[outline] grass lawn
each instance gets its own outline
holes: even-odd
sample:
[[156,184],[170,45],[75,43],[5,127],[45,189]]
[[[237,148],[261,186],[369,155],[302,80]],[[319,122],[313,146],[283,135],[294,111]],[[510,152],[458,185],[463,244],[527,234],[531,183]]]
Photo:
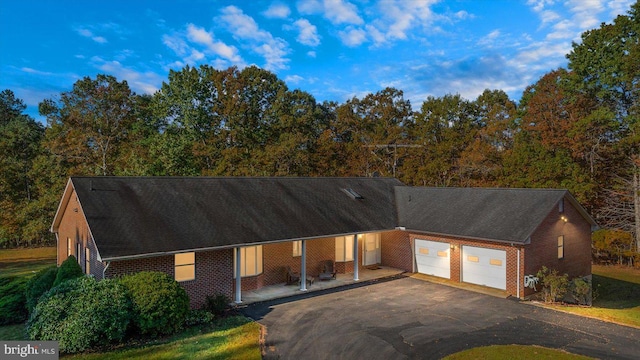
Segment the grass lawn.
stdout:
[[0,250],[0,277],[8,277],[21,276],[30,277],[43,268],[56,264],[56,247],[43,247],[41,248],[17,249],[4,249]]
[[172,337],[158,341],[132,347],[99,353],[83,354],[64,357],[70,359],[96,360],[105,359],[146,359],[152,360],[160,359],[261,359],[259,341],[260,325],[242,316],[234,316],[215,321],[212,325],[201,328],[192,328]]
[[521,359],[554,359],[567,360],[592,359],[592,358],[580,355],[573,354],[560,350],[552,349],[536,346],[514,345],[493,345],[495,346],[480,347],[467,350],[446,357],[442,360],[482,359],[484,360]]
[[561,310],[584,316],[592,317],[621,324],[640,327],[640,270],[626,267],[593,265],[592,269],[593,277],[593,286],[596,296],[592,307],[582,307],[558,305],[551,305],[552,308]]

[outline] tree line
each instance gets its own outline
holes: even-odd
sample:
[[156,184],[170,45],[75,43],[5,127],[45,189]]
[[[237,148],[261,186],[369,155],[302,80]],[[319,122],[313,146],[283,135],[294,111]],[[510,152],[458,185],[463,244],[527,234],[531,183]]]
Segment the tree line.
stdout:
[[627,15],[618,16],[613,22],[585,32],[568,55],[568,68],[554,69],[526,88],[517,104],[502,90],[488,89],[472,101],[455,94],[427,98],[416,110],[400,89],[389,88],[341,103],[330,101],[318,102],[307,92],[289,89],[275,74],[257,67],[218,69],[205,65],[173,71],[154,95],[136,95],[125,82],[104,74],[78,80],[71,90],[40,103],[39,111],[46,119],[46,126],[24,114],[25,104],[8,89],[0,92],[0,246],[9,247],[51,244],[56,240],[47,232],[69,175],[203,176],[394,176],[409,185],[430,186],[520,187],[568,188],[607,230],[594,235],[595,252],[627,262],[637,260],[640,241],[640,107],[640,4],[634,3]]

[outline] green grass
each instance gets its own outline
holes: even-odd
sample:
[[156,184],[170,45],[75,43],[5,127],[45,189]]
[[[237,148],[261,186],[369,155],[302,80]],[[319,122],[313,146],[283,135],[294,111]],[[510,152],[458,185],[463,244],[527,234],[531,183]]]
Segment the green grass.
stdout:
[[640,327],[640,270],[626,267],[612,266],[603,266],[595,265],[592,267],[593,279],[593,286],[596,296],[592,307],[582,307],[559,305],[550,305],[551,308],[569,312],[580,315],[597,318],[603,320],[636,327]]
[[30,277],[43,268],[56,264],[56,247],[44,247],[42,248],[20,249],[6,249],[0,250],[0,277]]
[[65,357],[69,359],[97,360],[104,359],[114,360],[123,359],[147,359],[151,360],[162,359],[261,359],[259,341],[260,325],[242,316],[235,316],[221,319],[208,326],[201,328],[191,328],[173,337],[136,346],[99,353],[81,354]]
[[493,346],[479,347],[452,354],[442,359],[445,360],[450,360],[473,359],[479,360],[526,359],[554,359],[567,360],[592,359],[592,358],[580,355],[573,354],[560,350],[552,349],[536,346],[514,345],[495,345]]

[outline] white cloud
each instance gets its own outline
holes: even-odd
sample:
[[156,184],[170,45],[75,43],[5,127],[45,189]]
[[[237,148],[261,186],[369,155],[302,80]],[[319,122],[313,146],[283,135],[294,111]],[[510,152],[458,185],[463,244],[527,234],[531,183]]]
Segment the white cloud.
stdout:
[[315,51],[308,51],[307,53],[307,57],[308,56],[312,58],[315,58],[317,55]]
[[316,14],[320,13],[331,22],[335,25],[342,24],[360,25],[364,23],[363,19],[358,14],[358,8],[353,4],[345,0],[305,0],[298,2],[297,7],[298,11],[303,14]]
[[349,27],[343,31],[339,31],[339,35],[343,43],[347,46],[351,47],[355,47],[360,45],[366,41],[366,33],[364,30],[357,28]]
[[288,44],[284,39],[274,37],[268,32],[261,29],[253,18],[243,13],[243,11],[235,6],[227,6],[221,10],[221,15],[218,19],[221,23],[225,24],[227,29],[231,32],[236,39],[249,41],[252,50],[264,58],[266,62],[265,68],[269,70],[286,69],[289,59],[285,57],[289,52]]
[[276,2],[276,3],[271,4],[271,5],[267,10],[263,12],[263,15],[268,18],[278,18],[282,19],[286,18],[290,15],[291,11],[289,7],[285,4]]
[[598,19],[598,14],[604,10],[604,5],[602,0],[570,0],[568,3],[570,11],[574,14],[573,18],[573,22],[577,24],[581,30],[591,29],[598,26],[601,23]]
[[607,6],[610,10],[610,14],[612,18],[614,18],[618,15],[626,14],[630,9],[635,0],[612,0],[608,1]]
[[307,19],[300,19],[294,22],[294,26],[299,30],[299,34],[296,39],[299,42],[305,45],[312,46],[318,46],[320,43],[320,38],[317,32],[317,27],[309,22]]
[[205,46],[209,51],[216,55],[226,59],[236,64],[240,64],[244,62],[238,54],[238,50],[234,46],[230,46],[220,41],[215,41],[212,33],[208,32],[202,28],[198,27],[193,24],[188,24],[186,36],[189,41]]
[[324,9],[325,15],[332,23],[337,24],[363,24],[363,19],[359,16],[357,11],[357,7],[349,2],[344,0],[324,0]]
[[150,71],[144,72],[140,72],[132,68],[126,67],[117,61],[105,61],[98,57],[94,57],[95,66],[100,70],[116,77],[119,81],[126,80],[131,89],[138,93],[152,94],[157,91],[164,78],[158,74]]
[[298,75],[288,75],[290,76],[286,76],[284,80],[285,80],[286,83],[295,84],[297,84],[305,80],[304,79],[304,78]]
[[96,36],[91,30],[84,28],[75,28],[76,32],[81,36],[89,38],[98,43],[99,43],[103,44],[108,42],[107,39],[101,36]]
[[54,73],[42,71],[27,67],[22,67],[20,70],[26,73],[36,75],[48,76],[52,76],[53,74]]

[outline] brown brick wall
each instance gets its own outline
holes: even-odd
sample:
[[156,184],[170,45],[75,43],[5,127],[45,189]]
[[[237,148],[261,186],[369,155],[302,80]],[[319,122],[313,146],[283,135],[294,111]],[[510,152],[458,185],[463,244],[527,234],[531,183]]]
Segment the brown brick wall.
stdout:
[[[526,275],[535,275],[543,265],[551,269],[556,269],[561,274],[567,273],[570,278],[581,276],[591,275],[591,226],[571,204],[568,200],[564,200],[564,214],[569,220],[565,223],[562,219],[557,206],[553,209],[534,233],[531,238],[531,243],[525,246],[525,255],[526,263],[524,271]],[[564,234],[564,259],[558,259],[557,237]],[[533,293],[533,289],[527,289],[527,294]]]
[[[83,213],[74,191],[71,195],[66,208],[64,209],[60,225],[58,231],[57,256],[57,265],[59,265],[68,258],[67,249],[67,238],[71,239],[71,255],[75,256],[83,270],[85,270],[84,259],[84,248],[88,245],[89,235],[88,227],[84,218]],[[77,244],[81,244],[80,253],[77,253]]]
[[412,272],[413,270],[414,257],[411,243],[408,232],[398,230],[381,233],[381,265],[401,269],[408,272]]
[[[200,252],[196,252],[195,276],[195,280],[179,282],[186,291],[190,298],[191,308],[200,308],[208,295],[213,295],[219,293],[226,294],[231,300],[233,295],[233,254],[231,249],[217,250]],[[166,256],[161,256],[137,259],[116,261],[112,261],[106,271],[106,276],[110,278],[142,271],[158,271],[166,273],[172,277],[175,275],[174,270],[174,255],[168,255]]]

